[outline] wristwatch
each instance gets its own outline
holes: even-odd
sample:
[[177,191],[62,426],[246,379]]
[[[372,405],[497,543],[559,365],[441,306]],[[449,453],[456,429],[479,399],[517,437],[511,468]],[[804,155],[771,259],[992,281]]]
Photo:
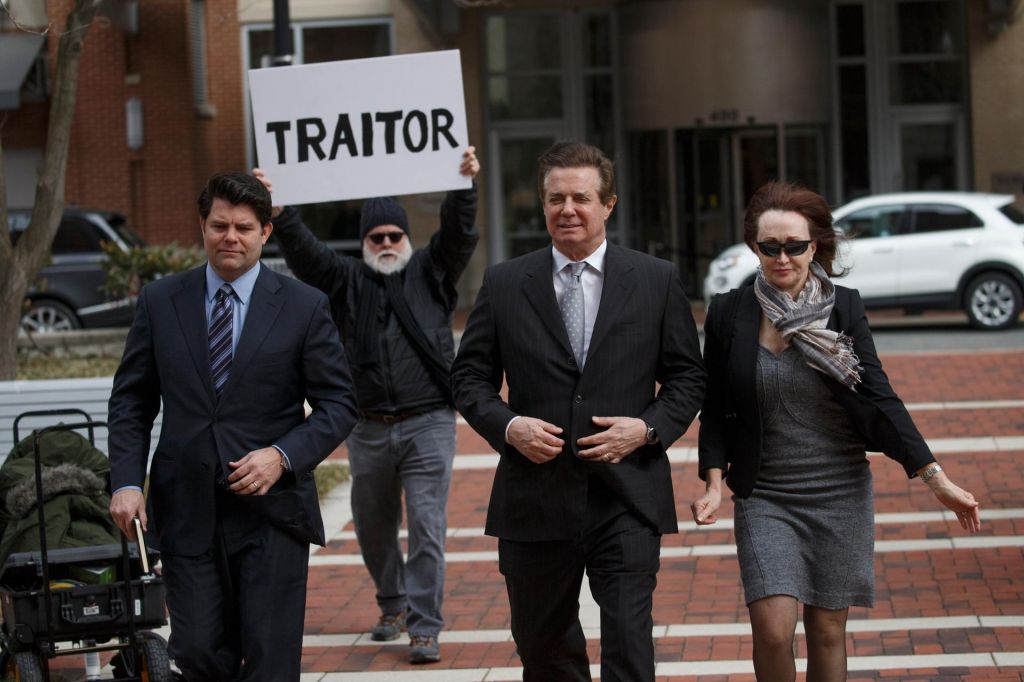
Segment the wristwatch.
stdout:
[[646,440],[646,444],[651,445],[658,443],[658,437],[655,431],[655,428],[650,424],[645,422],[646,430],[645,438]]

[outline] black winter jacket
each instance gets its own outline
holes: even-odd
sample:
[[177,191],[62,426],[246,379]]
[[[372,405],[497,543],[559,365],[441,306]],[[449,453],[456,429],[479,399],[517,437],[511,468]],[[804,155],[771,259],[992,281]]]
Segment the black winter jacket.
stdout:
[[[429,341],[433,343],[448,367],[454,359],[454,343],[451,329],[452,315],[457,302],[456,283],[465,269],[479,239],[475,224],[477,198],[475,186],[471,189],[448,192],[440,211],[440,227],[426,247],[416,250],[402,273],[404,294],[413,314]],[[380,286],[368,277],[362,259],[336,253],[322,242],[303,224],[296,208],[288,207],[273,221],[274,231],[290,269],[300,280],[325,292],[330,298],[333,316],[350,357],[363,355],[355,347],[357,340],[355,332],[359,306],[366,301],[367,286]],[[407,338],[382,291],[378,297],[382,333],[379,338],[379,364],[368,366],[351,365],[359,409],[367,412],[393,414],[447,402]]]

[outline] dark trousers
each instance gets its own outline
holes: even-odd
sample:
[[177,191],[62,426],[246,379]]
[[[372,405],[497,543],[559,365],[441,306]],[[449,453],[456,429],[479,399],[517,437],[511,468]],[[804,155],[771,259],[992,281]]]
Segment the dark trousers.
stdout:
[[588,526],[579,539],[547,542],[524,542],[499,539],[499,568],[505,577],[512,617],[511,628],[524,669],[524,682],[578,682],[591,680],[585,637],[579,619],[579,597],[584,570],[601,613],[601,682],[654,682],[654,663],[652,601],[659,561],[661,535],[625,509],[613,515],[593,497],[588,501]]
[[189,682],[290,682],[299,680],[308,566],[308,545],[272,525],[232,494],[224,492],[218,496],[218,530],[212,550],[200,556],[161,555],[172,631],[169,643],[169,653]]

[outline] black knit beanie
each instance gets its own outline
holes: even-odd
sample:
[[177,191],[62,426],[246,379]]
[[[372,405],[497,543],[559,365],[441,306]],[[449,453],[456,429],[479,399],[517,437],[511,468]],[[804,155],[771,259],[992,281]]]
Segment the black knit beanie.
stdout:
[[362,205],[360,219],[360,241],[364,240],[370,230],[381,225],[394,225],[400,228],[408,237],[409,229],[407,215],[404,209],[394,197],[380,197],[367,199]]

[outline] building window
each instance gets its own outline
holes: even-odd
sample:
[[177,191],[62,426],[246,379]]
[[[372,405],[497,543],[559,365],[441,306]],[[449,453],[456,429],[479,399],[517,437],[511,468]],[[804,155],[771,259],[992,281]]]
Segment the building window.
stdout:
[[965,0],[835,0],[833,4],[833,32],[838,158],[838,188],[841,202],[866,194],[895,191],[968,189],[966,126],[966,43]]

